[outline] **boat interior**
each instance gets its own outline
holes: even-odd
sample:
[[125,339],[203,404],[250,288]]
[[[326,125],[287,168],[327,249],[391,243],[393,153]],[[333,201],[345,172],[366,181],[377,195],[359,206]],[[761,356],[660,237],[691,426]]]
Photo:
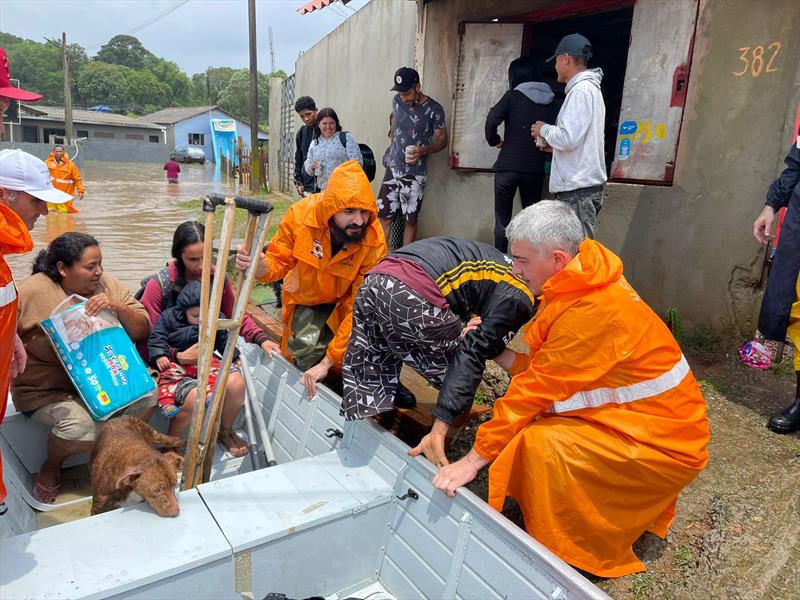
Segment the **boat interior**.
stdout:
[[453,500],[431,486],[434,468],[427,460],[407,456],[408,445],[370,420],[347,422],[339,415],[340,398],[324,386],[308,401],[297,369],[280,357],[270,359],[251,344],[246,353],[255,388],[256,404],[265,422],[278,465],[254,470],[249,457],[233,458],[218,445],[211,481],[178,494],[181,512],[176,518],[161,518],[144,502],[89,517],[88,455],[74,457],[65,471],[65,491],[54,506],[39,504],[30,493],[36,472],[44,457],[47,430],[20,414],[9,414],[0,431],[8,511],[0,520],[0,595],[4,598],[264,598],[272,592],[291,598],[466,598],[607,598],[599,589],[468,490],[460,490]]

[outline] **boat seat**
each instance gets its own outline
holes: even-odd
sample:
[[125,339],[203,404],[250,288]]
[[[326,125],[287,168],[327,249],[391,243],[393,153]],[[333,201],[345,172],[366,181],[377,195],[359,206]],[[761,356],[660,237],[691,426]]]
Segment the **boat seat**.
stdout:
[[201,484],[197,489],[236,553],[347,515],[360,512],[368,508],[390,502],[395,482],[388,482],[370,465],[368,460],[359,458],[357,453],[343,448],[261,470],[245,473],[235,478]]
[[[242,596],[231,593],[230,584],[234,576],[230,546],[195,489],[180,493],[181,514],[174,518],[159,517],[147,504],[140,504],[52,527],[19,535],[0,541],[0,554],[3,558],[3,567],[0,571],[0,586],[3,598],[35,598],[40,599],[73,598],[151,597],[234,598]],[[198,590],[194,580],[184,575],[200,567],[215,574],[204,579],[203,588]],[[157,585],[168,581],[168,592],[146,594],[148,585]]]

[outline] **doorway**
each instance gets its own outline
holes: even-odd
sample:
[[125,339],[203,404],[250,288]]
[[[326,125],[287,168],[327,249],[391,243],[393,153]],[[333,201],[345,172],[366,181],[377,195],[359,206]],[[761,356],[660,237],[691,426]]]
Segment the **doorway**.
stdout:
[[[604,74],[601,87],[606,109],[605,138],[605,154],[606,168],[609,173],[614,156],[624,85],[633,16],[633,6],[604,12],[526,23],[523,33],[522,56],[531,55],[545,60],[552,56],[559,41],[565,35],[577,32],[588,38],[592,45],[593,56],[589,62],[589,68],[601,68]],[[564,84],[558,83],[553,61],[547,67],[544,78],[551,86],[556,94],[557,101],[564,101]]]

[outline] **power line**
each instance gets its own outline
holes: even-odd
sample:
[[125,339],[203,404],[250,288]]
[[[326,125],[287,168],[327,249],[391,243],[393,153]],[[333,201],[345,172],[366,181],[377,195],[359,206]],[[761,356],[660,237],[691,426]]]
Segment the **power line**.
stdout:
[[[189,2],[189,0],[179,0],[179,1],[146,20],[122,35],[132,35],[141,31],[177,10],[185,4]],[[105,40],[107,41],[85,48],[86,51],[94,50],[99,48],[106,44],[109,40]]]

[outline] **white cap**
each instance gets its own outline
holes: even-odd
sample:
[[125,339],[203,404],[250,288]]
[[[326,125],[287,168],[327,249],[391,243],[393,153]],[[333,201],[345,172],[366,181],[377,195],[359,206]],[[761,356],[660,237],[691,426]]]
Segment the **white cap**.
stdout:
[[44,162],[30,154],[18,149],[5,149],[0,152],[0,187],[8,190],[23,191],[43,201],[56,204],[64,203],[72,199],[70,195],[60,190],[54,188],[49,170]]

